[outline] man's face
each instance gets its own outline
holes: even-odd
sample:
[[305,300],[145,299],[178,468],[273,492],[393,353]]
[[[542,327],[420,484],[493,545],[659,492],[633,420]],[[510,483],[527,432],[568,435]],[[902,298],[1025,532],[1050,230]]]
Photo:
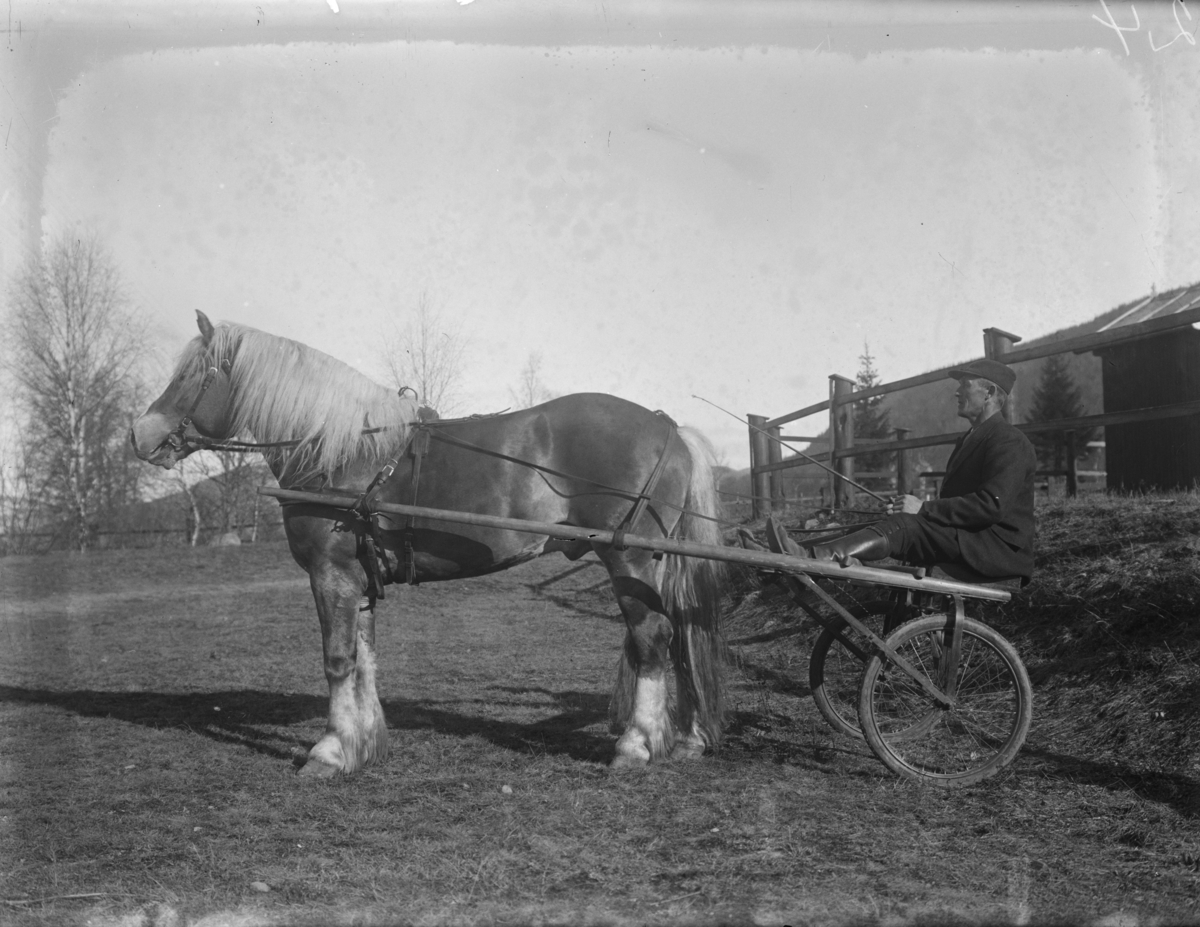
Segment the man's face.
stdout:
[[972,421],[983,412],[990,392],[988,382],[982,379],[962,377],[958,379],[958,387],[956,392],[957,404],[957,414]]

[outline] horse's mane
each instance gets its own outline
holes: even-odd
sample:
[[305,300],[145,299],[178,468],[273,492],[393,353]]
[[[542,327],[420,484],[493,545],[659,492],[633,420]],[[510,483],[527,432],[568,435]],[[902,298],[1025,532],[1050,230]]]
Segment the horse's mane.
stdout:
[[[417,421],[417,404],[380,385],[337,359],[304,344],[238,324],[220,323],[207,348],[200,336],[188,344],[178,362],[175,375],[182,378],[180,388],[190,393],[198,389],[207,369],[228,361],[232,390],[232,434],[248,434],[261,443],[299,441],[297,448],[287,452],[289,475],[294,477],[333,472],[346,463],[357,460],[378,464],[403,449],[410,423]],[[384,430],[364,435],[364,428]]]

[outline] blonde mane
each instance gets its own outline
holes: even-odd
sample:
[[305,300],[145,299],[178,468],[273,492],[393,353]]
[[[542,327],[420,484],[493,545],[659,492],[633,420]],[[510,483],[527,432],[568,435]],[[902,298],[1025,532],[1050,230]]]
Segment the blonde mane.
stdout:
[[[417,420],[417,404],[380,385],[337,359],[304,344],[235,323],[218,324],[208,348],[198,336],[185,349],[175,369],[182,389],[197,390],[207,369],[228,361],[232,390],[232,434],[244,434],[261,443],[299,441],[297,448],[285,452],[291,478],[332,472],[352,461],[380,464],[403,449],[408,433],[408,425]],[[362,434],[367,427],[384,429],[371,434]]]

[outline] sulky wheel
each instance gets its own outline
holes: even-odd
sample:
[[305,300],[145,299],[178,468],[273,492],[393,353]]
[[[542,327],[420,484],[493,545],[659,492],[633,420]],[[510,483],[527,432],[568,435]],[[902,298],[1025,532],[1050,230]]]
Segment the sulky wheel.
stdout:
[[[972,619],[962,617],[960,653],[954,707],[940,709],[915,680],[879,653],[871,658],[863,675],[858,709],[861,727],[872,752],[897,774],[949,787],[963,786],[988,778],[1012,761],[1023,744],[1032,719],[1032,689],[1026,670],[1012,645],[990,627]],[[890,647],[944,691],[945,636],[949,619],[944,614],[920,618],[901,627],[886,640]],[[920,728],[920,736],[908,736]]]
[[[869,641],[839,618],[836,633],[828,628],[822,630],[812,649],[809,666],[809,679],[812,696],[821,715],[835,731],[855,737],[862,737],[857,711],[863,673],[871,653]],[[877,634],[882,634],[886,614],[894,606],[886,600],[874,600],[850,607],[850,613]],[[857,653],[846,647],[847,642],[857,649]]]
[[[873,648],[869,641],[844,621],[838,620],[837,632],[825,628],[818,637],[811,652],[809,668],[810,689],[815,703],[822,716],[835,731],[855,737],[863,737],[858,717],[858,707],[864,670]],[[897,606],[888,600],[871,600],[852,606],[849,612],[876,634],[883,635],[887,617]],[[915,720],[909,730],[892,732],[896,738],[919,735],[921,723],[932,723],[933,717]]]

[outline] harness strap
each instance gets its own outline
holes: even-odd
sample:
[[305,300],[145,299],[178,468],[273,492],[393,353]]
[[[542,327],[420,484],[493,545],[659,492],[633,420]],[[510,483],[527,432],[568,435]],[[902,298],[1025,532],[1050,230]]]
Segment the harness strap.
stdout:
[[[417,506],[422,461],[429,449],[430,429],[422,423],[414,428],[409,451],[413,458],[413,464],[411,480],[411,505]],[[408,585],[416,585],[413,541],[415,534],[415,516],[409,515],[406,521],[403,537],[405,580]]]
[[636,523],[644,511],[664,471],[671,439],[676,433],[677,424],[662,412],[656,412],[665,418],[668,424],[667,436],[658,461],[643,490],[639,495],[632,509],[614,532],[611,545],[615,550],[624,551],[626,547],[624,540],[626,534]]
[[[419,433],[426,430],[418,424],[411,429],[401,453],[388,460],[360,495],[353,509],[363,526],[360,553],[364,560],[370,586],[368,593],[380,599],[385,599],[385,586],[396,581],[382,538],[382,531],[379,521],[379,513],[372,509],[372,504],[382,487],[390,480],[398,466],[400,458],[410,450],[415,454]],[[413,577],[411,537],[412,521],[410,517],[405,540],[407,581],[412,585]],[[419,455],[414,466],[414,501],[415,505],[416,481],[419,477]],[[428,444],[426,437],[420,454]]]
[[[422,463],[432,439],[467,450],[504,460],[536,471],[576,482],[588,483],[596,487],[599,494],[622,496],[633,501],[633,507],[614,532],[612,546],[615,550],[625,550],[624,538],[646,511],[650,502],[690,515],[724,524],[723,520],[692,512],[664,500],[653,499],[653,494],[665,471],[671,439],[679,427],[667,414],[657,411],[667,424],[667,436],[655,467],[641,492],[620,489],[582,477],[566,473],[467,442],[447,434],[436,427],[442,422],[412,422],[404,451],[388,461],[358,498],[351,510],[363,525],[361,554],[372,588],[367,593],[383,600],[385,585],[396,581],[382,538],[378,512],[372,510],[372,503],[382,487],[393,476],[402,456],[411,455],[413,459],[411,478],[411,505],[418,506]],[[405,583],[416,586],[414,552],[415,516],[409,515],[402,532]],[[656,513],[650,510],[666,537],[672,536]],[[655,559],[662,558],[660,552],[655,554]]]
[[193,418],[205,394],[210,387],[218,372],[217,366],[210,366],[206,372],[198,392],[188,411],[175,428],[167,434],[158,447],[168,443],[177,450],[181,449],[186,442],[185,433],[188,427],[192,426]]
[[599,494],[624,496],[635,501],[639,494],[632,491],[609,486],[599,482],[553,469],[477,445],[454,437],[434,429],[430,434],[433,439],[458,447],[513,463],[543,473],[577,482],[589,483],[601,490]]
[[[538,472],[577,482],[587,483],[597,488],[595,494],[622,496],[634,501],[641,497],[640,493],[615,487],[577,475],[570,474],[524,460],[465,441],[442,432],[437,426],[444,425],[445,421],[431,422],[429,434],[432,439],[474,452],[504,460]],[[655,500],[658,505],[701,519],[714,522],[727,527],[734,527],[735,523],[701,513],[688,511],[684,507],[662,500]],[[663,416],[669,420],[669,416],[659,412]]]

